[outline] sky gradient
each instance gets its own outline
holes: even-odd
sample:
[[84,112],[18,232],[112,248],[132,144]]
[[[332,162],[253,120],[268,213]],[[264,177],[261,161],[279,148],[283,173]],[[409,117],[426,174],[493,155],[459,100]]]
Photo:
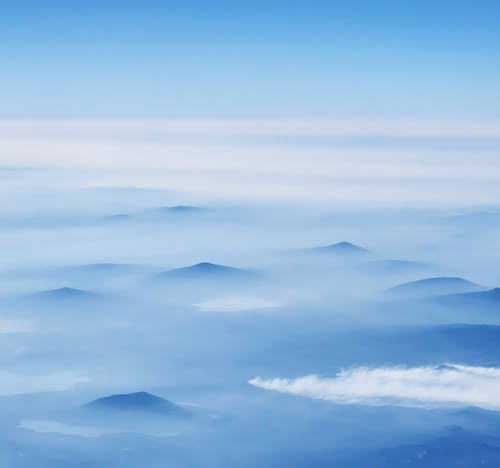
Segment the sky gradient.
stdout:
[[0,118],[31,117],[293,117],[380,118],[495,119],[499,117],[500,86],[500,4],[495,1],[322,1],[140,1],[21,1],[1,3],[0,10]]

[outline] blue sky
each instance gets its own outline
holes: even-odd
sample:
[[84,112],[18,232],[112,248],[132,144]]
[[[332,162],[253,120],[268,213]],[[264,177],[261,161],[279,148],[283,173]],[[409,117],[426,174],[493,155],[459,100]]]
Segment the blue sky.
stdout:
[[176,1],[28,1],[0,2],[0,117],[142,117],[146,116],[189,117],[404,117],[462,119],[497,119],[500,112],[500,3],[496,1],[352,1],[194,1],[190,0]]

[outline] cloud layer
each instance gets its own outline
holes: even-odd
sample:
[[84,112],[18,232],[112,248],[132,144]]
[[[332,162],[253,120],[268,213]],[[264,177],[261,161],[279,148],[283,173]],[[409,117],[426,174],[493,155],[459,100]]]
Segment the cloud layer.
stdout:
[[334,204],[345,208],[346,204],[368,206],[464,206],[487,205],[500,197],[500,161],[498,157],[500,134],[498,122],[469,122],[282,120],[90,120],[34,121],[0,120],[0,165],[6,169],[0,193],[10,200],[15,189],[25,193],[25,188],[64,187],[68,190],[78,187],[137,187],[172,191],[198,203],[239,201],[312,203],[330,207]]
[[323,378],[316,375],[312,375],[291,379],[274,378],[268,379],[254,378],[248,382],[257,387],[318,399],[335,401],[339,403],[356,404],[415,406],[434,407],[454,405],[476,406],[494,410],[500,410],[500,367],[478,367],[462,365],[444,365],[435,367],[422,367],[406,368],[396,367],[374,368],[359,368],[341,371],[333,378]]

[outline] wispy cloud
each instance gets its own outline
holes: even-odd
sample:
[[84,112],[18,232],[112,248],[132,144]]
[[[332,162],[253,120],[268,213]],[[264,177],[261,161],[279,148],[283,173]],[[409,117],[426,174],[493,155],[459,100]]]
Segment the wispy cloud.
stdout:
[[[172,191],[192,200],[239,201],[279,201],[333,205],[377,205],[474,206],[489,203],[500,196],[498,147],[500,143],[500,127],[497,122],[469,122],[281,120],[114,120],[19,121],[0,120],[0,164],[9,165],[14,159],[19,167],[43,167],[45,172],[32,174],[31,180],[14,181],[20,186],[63,188],[106,186],[131,186]],[[11,195],[15,187],[10,185],[0,189]]]
[[323,378],[317,375],[312,375],[291,379],[274,378],[270,379],[254,378],[248,383],[260,388],[313,398],[350,404],[389,405],[434,407],[453,405],[476,406],[488,409],[500,410],[500,367],[478,367],[462,365],[445,365],[436,367],[422,367],[404,368],[400,367],[362,368],[341,371],[333,378]]
[[264,136],[272,136],[365,137],[430,138],[500,138],[500,128],[498,120],[468,121],[421,120],[411,119],[404,120],[322,119],[292,119],[288,118],[276,119],[192,119],[79,119],[51,120],[8,119],[0,120],[0,134],[16,135],[28,133],[32,135],[53,135],[88,136],[89,132],[95,135],[107,135],[121,133],[132,135],[171,134],[185,135]]

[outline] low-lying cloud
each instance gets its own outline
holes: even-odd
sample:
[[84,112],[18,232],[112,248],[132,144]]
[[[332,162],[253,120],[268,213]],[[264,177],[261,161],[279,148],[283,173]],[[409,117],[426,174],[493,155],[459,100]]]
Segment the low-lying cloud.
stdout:
[[404,368],[400,367],[362,368],[341,371],[333,378],[323,378],[317,375],[312,375],[291,379],[276,378],[270,379],[255,378],[249,381],[250,384],[261,388],[318,399],[334,401],[338,403],[354,404],[412,406],[435,407],[455,405],[460,406],[477,406],[487,409],[500,410],[500,367],[480,367],[461,365],[444,365],[442,366]]
[[[168,191],[198,203],[271,202],[310,203],[324,207],[369,206],[451,206],[461,208],[465,206],[489,205],[500,197],[498,146],[500,142],[499,122],[393,121],[271,120],[119,120],[22,120],[0,120],[0,165],[9,168],[15,160],[17,167],[25,170],[9,174],[0,187],[0,195],[5,194],[4,210],[11,210],[13,193],[17,199],[26,200],[26,186],[42,191],[56,187],[68,193],[76,187],[137,187]],[[28,192],[30,206],[41,201]],[[65,195],[62,199],[67,207],[71,204]]]

